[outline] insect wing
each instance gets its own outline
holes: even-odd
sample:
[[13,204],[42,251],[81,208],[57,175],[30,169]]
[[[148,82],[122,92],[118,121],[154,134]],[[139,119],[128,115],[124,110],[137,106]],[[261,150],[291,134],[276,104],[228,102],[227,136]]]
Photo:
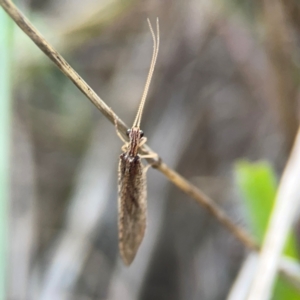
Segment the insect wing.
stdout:
[[146,211],[147,207],[146,198],[146,176],[139,156],[133,157],[128,157],[125,152],[120,156],[119,167],[119,197],[118,201],[119,211],[119,245],[121,257],[126,265],[130,265],[134,258],[141,242],[143,238],[146,226]]

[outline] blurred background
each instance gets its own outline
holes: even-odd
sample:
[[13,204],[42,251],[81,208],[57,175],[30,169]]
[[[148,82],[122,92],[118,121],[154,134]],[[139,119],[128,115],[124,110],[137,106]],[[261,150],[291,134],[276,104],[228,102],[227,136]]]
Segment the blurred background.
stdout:
[[[275,193],[277,184],[292,146],[298,125],[300,4],[297,0],[255,1],[166,0],[53,0],[20,0],[15,3],[42,34],[112,109],[131,127],[145,82],[152,53],[152,39],[146,20],[148,16],[153,23],[159,16],[161,36],[160,50],[141,125],[150,146],[170,166],[205,192],[229,214],[234,222],[245,228],[260,240]],[[1,174],[2,199],[7,198],[9,208],[1,205],[2,227],[8,226],[8,254],[0,259],[6,262],[6,298],[13,300],[39,299],[43,300],[142,299],[182,299],[221,300],[227,298],[247,253],[244,247],[198,204],[171,184],[162,174],[151,168],[148,172],[148,219],[146,235],[132,265],[128,268],[123,265],[118,252],[117,213],[117,166],[122,144],[112,125],[76,88],[32,42],[20,29],[5,21],[2,12],[3,30],[8,32],[0,48],[6,63],[2,70],[2,99],[12,99],[11,105],[1,105],[2,150],[10,143],[10,152],[1,151],[2,163],[11,162]],[[293,254],[297,256],[297,234],[293,238]],[[265,198],[260,198],[261,192],[271,204],[263,211]],[[275,299],[298,299],[286,294]],[[11,129],[6,126],[7,116],[11,115]]]

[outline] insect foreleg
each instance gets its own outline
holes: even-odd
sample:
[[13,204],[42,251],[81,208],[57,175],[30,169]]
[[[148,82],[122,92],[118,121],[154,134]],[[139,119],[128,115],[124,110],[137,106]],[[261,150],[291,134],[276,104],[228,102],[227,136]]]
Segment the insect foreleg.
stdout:
[[[144,155],[139,156],[142,158],[152,158],[158,160],[159,158],[159,157],[156,153],[152,153],[150,154],[142,156]],[[143,173],[146,174],[150,167],[154,166],[156,164],[154,163],[150,163],[143,168]]]
[[139,147],[143,146],[147,141],[147,139],[148,138],[145,137],[141,138],[141,139],[139,143]]
[[150,164],[146,165],[143,169],[143,173],[146,174],[149,169],[149,168],[153,165]]
[[158,159],[158,154],[156,153],[149,153],[151,154],[141,155],[140,156],[140,157],[145,159],[146,158],[151,158],[159,160]]
[[121,148],[122,151],[125,152],[128,150],[128,142],[125,141],[125,143]]

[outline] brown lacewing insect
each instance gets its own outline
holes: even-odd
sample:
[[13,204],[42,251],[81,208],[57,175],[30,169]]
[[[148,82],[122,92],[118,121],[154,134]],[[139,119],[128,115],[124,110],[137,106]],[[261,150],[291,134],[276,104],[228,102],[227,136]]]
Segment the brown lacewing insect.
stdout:
[[158,18],[156,23],[157,29],[156,36],[149,20],[147,19],[153,40],[153,53],[149,71],[137,114],[131,129],[127,129],[128,143],[117,130],[118,135],[125,143],[122,148],[123,153],[120,156],[118,172],[119,197],[118,201],[119,217],[118,223],[119,229],[119,247],[121,256],[125,265],[131,265],[143,238],[146,226],[146,212],[147,208],[146,195],[146,173],[147,167],[144,167],[140,158],[151,157],[155,155],[140,156],[138,153],[139,149],[147,140],[144,136],[143,132],[140,128],[141,119],[144,106],[154,69],[158,53],[159,45],[159,25]]

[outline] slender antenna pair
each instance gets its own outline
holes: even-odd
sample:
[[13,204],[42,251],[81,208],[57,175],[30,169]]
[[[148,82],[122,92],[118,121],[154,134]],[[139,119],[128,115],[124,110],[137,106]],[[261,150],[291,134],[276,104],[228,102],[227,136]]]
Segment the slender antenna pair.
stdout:
[[147,17],[147,21],[152,35],[153,41],[153,53],[151,62],[146,82],[142,96],[138,110],[137,114],[132,127],[140,127],[140,124],[144,106],[149,89],[154,70],[158,54],[159,48],[159,40],[160,36],[159,35],[159,22],[158,17],[156,23],[157,29],[157,33],[156,38],[150,21]]

